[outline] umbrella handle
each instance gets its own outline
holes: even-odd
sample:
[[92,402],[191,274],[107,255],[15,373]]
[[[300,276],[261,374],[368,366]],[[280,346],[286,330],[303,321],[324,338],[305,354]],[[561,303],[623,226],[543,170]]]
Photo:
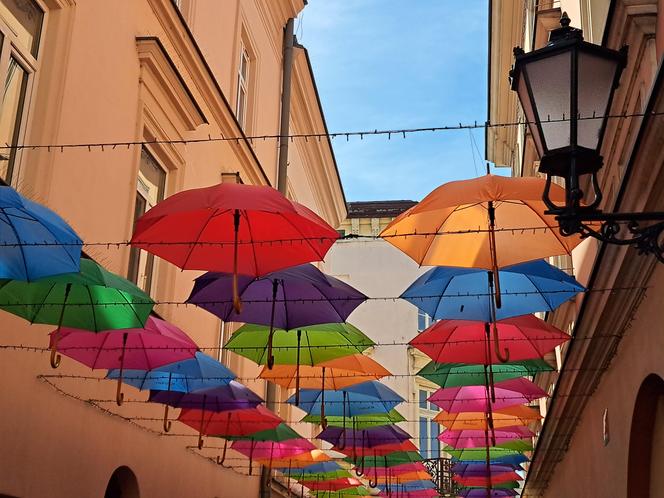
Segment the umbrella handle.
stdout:
[[197,446],[199,450],[202,450],[204,445],[204,443],[203,436],[201,432],[199,432],[198,441]]
[[[346,398],[347,394],[346,391],[343,391],[342,407],[343,411],[343,430],[342,432],[343,444],[338,444],[338,449],[343,451],[346,447],[346,438],[347,440],[346,431],[345,421],[346,419],[346,409],[345,411],[346,403]],[[353,438],[355,438],[355,434],[353,431]]]
[[54,339],[51,347],[50,360],[50,364],[53,369],[58,368],[61,362],[61,356],[57,352],[57,345],[59,341],[60,332],[60,328],[57,328],[55,334]]
[[230,466],[225,466],[224,464],[226,456],[227,450],[227,442],[228,442],[225,438],[224,443],[223,452],[221,456],[217,456],[216,460],[217,464],[225,468],[230,468]]
[[296,375],[295,398],[295,406],[299,407],[300,395],[300,357],[301,335],[301,330],[297,329],[297,348],[296,371]]
[[370,488],[375,489],[377,487],[377,483],[370,479],[369,480],[369,486]]
[[240,221],[240,211],[236,208],[233,215],[234,229],[234,236],[233,259],[233,277],[232,281],[233,299],[233,306],[234,310],[238,315],[242,310],[242,303],[239,295],[238,276],[238,236]]
[[207,395],[203,395],[202,405],[201,412],[201,421],[198,440],[198,449],[200,450],[202,449],[204,444],[203,437],[203,429],[205,417],[205,411],[206,401]]
[[325,414],[325,367],[322,367],[322,373],[321,406],[321,426],[324,430],[328,427],[328,423]]
[[510,358],[510,353],[509,348],[505,347],[504,350],[504,354],[501,350],[499,342],[498,330],[496,325],[494,321],[493,325],[494,345],[494,350],[497,357],[502,363],[508,362]]
[[120,369],[118,378],[117,382],[116,399],[116,403],[118,406],[122,406],[124,399],[124,395],[122,392],[122,383],[123,377],[124,361],[126,349],[126,344],[128,335],[125,331],[123,334],[123,339],[121,355],[120,360]]
[[163,422],[163,429],[166,434],[170,431],[172,424],[172,422],[168,420],[169,405],[165,405],[164,415]]

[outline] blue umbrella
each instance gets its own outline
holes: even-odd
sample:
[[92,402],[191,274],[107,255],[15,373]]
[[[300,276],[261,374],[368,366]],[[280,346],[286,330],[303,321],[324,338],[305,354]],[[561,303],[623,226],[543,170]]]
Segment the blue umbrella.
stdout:
[[24,198],[11,187],[0,186],[0,278],[27,281],[67,273],[76,273],[80,271],[82,240],[67,223],[50,209]]
[[[492,294],[486,270],[470,268],[444,267],[436,267],[426,272],[417,279],[401,296],[435,319],[461,319],[492,322],[490,298]],[[538,312],[551,311],[580,292],[585,291],[584,287],[568,274],[541,259],[502,268],[499,272],[502,305],[495,310],[497,320]]]
[[[387,413],[405,400],[391,389],[377,381],[371,381],[358,384],[333,391],[328,391],[313,389],[301,389],[299,407],[306,411],[311,415],[321,415],[321,408],[324,408],[323,413],[332,416],[346,416],[351,417],[365,414],[382,413]],[[291,404],[295,404],[295,396],[293,395],[286,401]]]
[[[122,381],[141,390],[153,390],[183,392],[189,392],[212,388],[229,384],[236,376],[233,372],[216,360],[201,352],[197,352],[193,358],[176,362],[151,370],[124,370]],[[120,375],[120,369],[109,370],[106,377],[110,379],[118,379]],[[166,406],[164,417],[164,429],[167,433],[171,425],[167,420],[168,414],[168,406]]]

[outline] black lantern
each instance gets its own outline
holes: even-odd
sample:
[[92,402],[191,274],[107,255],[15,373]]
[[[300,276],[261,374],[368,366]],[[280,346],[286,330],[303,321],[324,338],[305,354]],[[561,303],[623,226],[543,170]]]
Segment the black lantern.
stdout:
[[[654,253],[664,262],[664,249],[658,238],[664,230],[664,222],[640,229],[639,222],[647,220],[662,222],[664,213],[602,213],[598,208],[603,198],[596,175],[604,162],[599,152],[614,93],[627,60],[627,46],[618,51],[584,42],[582,30],[570,27],[570,18],[564,12],[560,22],[561,27],[552,31],[547,46],[527,53],[520,48],[514,48],[515,62],[510,74],[512,89],[517,92],[540,159],[539,171],[547,175],[543,199],[548,208],[548,213],[556,215],[562,235],[580,234],[595,237],[605,242],[627,245],[637,245],[642,252]],[[552,202],[548,194],[553,176],[565,179],[566,200],[562,206]],[[590,175],[590,183],[594,191],[592,200],[587,200],[581,187],[581,175]],[[620,237],[624,221],[630,233],[626,239]]]

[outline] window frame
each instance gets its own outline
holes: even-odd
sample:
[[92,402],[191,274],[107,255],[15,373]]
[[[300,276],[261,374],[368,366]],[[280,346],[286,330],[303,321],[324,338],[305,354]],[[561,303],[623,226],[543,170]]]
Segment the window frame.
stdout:
[[[33,0],[37,7],[42,11],[43,15],[39,33],[39,39],[36,49],[36,55],[32,54],[32,47],[25,47],[18,41],[18,36],[4,18],[0,15],[0,76],[4,75],[5,80],[12,58],[26,72],[26,78],[22,84],[21,95],[22,93],[14,120],[14,130],[11,144],[21,143],[25,138],[32,105],[32,99],[36,86],[35,82],[39,68],[39,58],[43,50],[49,10],[42,0]],[[20,170],[21,160],[23,151],[18,149],[11,149],[7,157],[7,170],[2,180],[11,185],[15,184]],[[2,110],[2,103],[0,100],[0,113]]]
[[[242,130],[246,132],[248,124],[249,98],[250,83],[252,71],[252,60],[250,52],[245,41],[242,37],[240,40],[240,47],[238,59],[237,74],[237,81],[235,114],[238,122]],[[243,75],[243,62],[245,70]]]
[[[417,424],[417,437],[418,447],[423,458],[428,459],[435,459],[441,457],[441,444],[437,437],[442,431],[441,426],[433,420],[437,414],[442,410],[429,401],[425,401],[426,408],[422,408],[420,396],[422,392],[426,393],[426,400],[435,392],[435,388],[417,383],[416,388]],[[421,427],[423,419],[426,419],[426,426],[427,430],[426,439],[427,444],[426,448],[422,448],[422,440]],[[436,427],[436,434],[434,437],[432,428]],[[436,447],[434,452],[434,443]]]

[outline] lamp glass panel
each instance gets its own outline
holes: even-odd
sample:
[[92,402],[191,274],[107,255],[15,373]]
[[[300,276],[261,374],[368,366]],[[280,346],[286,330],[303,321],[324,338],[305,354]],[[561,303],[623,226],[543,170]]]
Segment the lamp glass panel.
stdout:
[[570,145],[570,117],[571,55],[570,51],[559,54],[530,62],[524,67],[531,87],[534,102],[541,124],[543,135],[544,145],[549,151]]
[[594,150],[598,148],[599,136],[604,118],[592,119],[584,119],[594,115],[602,117],[609,111],[608,106],[618,62],[614,59],[608,59],[588,52],[580,52],[578,63],[578,104],[579,114],[581,118],[578,123],[578,145]]
[[537,150],[540,157],[544,154],[544,151],[540,135],[539,129],[536,123],[536,118],[528,92],[525,79],[522,75],[519,79],[517,86],[517,92],[527,121]]

